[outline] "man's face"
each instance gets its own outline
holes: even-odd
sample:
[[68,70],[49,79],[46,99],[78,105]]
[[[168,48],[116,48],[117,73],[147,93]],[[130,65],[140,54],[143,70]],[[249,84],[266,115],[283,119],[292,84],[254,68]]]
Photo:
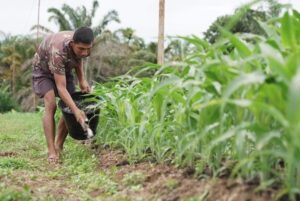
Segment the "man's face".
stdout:
[[80,58],[84,58],[89,56],[90,55],[91,47],[92,49],[92,44],[79,43],[71,42],[71,46],[73,51],[76,56],[76,57]]

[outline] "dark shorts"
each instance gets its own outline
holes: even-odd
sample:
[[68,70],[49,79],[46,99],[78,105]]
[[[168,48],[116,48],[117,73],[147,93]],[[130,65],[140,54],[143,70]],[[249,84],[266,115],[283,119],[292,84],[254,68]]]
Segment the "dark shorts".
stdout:
[[[53,89],[56,96],[59,97],[58,91],[54,80],[50,78],[46,77],[33,77],[32,82],[33,92],[34,90],[35,94],[41,98],[43,98],[45,94],[49,91]],[[75,92],[75,88],[74,81],[73,79],[67,79],[66,84],[67,91],[71,94]]]

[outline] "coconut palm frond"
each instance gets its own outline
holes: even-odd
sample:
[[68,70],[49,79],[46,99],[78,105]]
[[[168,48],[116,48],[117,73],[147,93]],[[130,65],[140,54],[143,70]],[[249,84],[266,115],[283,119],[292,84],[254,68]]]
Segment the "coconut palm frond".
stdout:
[[81,17],[80,13],[78,13],[76,9],[74,9],[68,5],[66,4],[64,4],[62,8],[62,9],[64,12],[66,16],[68,16],[69,21],[70,19],[70,25],[72,26],[72,30],[73,30],[81,26]]
[[94,0],[91,11],[91,17],[93,18],[95,15],[97,8],[98,10],[99,4],[97,0]]
[[51,29],[46,27],[42,25],[37,25],[37,24],[33,26],[32,26],[30,30],[32,31],[35,30],[39,29],[41,31],[47,33],[54,33]]
[[50,13],[52,13],[52,17],[51,15],[48,20],[51,21],[53,20],[55,23],[59,25],[59,28],[61,31],[66,30],[72,30],[72,27],[68,20],[66,19],[63,13],[59,10],[55,8],[49,8],[48,11]]
[[117,11],[113,10],[112,10],[108,12],[103,18],[100,24],[98,25],[104,28],[102,29],[105,29],[107,25],[111,22],[115,22],[120,23],[120,21],[119,16]]

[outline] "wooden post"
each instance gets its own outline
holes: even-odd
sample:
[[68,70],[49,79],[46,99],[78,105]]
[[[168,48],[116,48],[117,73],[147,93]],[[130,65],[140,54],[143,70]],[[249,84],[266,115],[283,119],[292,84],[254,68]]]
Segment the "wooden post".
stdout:
[[[37,17],[37,26],[36,41],[36,46],[35,44],[36,52],[37,52],[39,45],[39,37],[40,21],[40,0],[38,0],[38,4]],[[34,108],[32,109],[36,110],[38,102],[38,98],[34,92],[33,93],[33,106]]]
[[39,34],[40,22],[40,0],[38,0],[38,11],[37,22],[37,26],[36,41],[36,47],[37,45],[36,49],[37,49],[39,44],[38,45],[39,41],[38,43]]
[[157,59],[158,64],[163,65],[164,63],[164,24],[165,6],[165,0],[159,0],[159,25],[158,42]]

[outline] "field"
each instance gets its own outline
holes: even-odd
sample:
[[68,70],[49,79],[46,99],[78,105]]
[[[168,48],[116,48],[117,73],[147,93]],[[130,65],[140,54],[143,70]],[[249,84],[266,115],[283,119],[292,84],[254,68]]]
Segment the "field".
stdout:
[[96,83],[93,91],[94,95],[102,97],[97,103],[101,110],[99,125],[95,141],[83,143],[68,138],[62,164],[51,167],[45,160],[47,154],[41,123],[41,113],[23,113],[11,112],[0,115],[0,177],[1,181],[0,200],[183,200],[300,200],[300,145],[299,141],[300,121],[300,13],[294,10],[289,10],[267,21],[255,21],[255,25],[260,27],[261,33],[233,33],[227,30],[245,13],[241,8],[230,21],[227,27],[218,27],[220,36],[213,44],[196,36],[178,38],[187,43],[188,53],[183,59],[162,65],[148,63],[133,69],[125,75],[117,76],[100,83]]
[[1,188],[0,193],[0,201],[19,200],[113,200],[187,200],[193,201],[208,200],[268,200],[272,194],[271,192],[262,192],[255,185],[238,180],[222,178],[196,177],[192,169],[188,168],[179,169],[172,165],[160,164],[146,160],[135,163],[130,163],[127,158],[125,153],[119,149],[111,149],[98,144],[83,144],[68,137],[65,151],[63,155],[63,163],[59,165],[49,165],[46,159],[47,155],[46,147],[41,125],[41,114],[37,113],[8,113],[0,116],[1,128],[0,137],[0,184]]

